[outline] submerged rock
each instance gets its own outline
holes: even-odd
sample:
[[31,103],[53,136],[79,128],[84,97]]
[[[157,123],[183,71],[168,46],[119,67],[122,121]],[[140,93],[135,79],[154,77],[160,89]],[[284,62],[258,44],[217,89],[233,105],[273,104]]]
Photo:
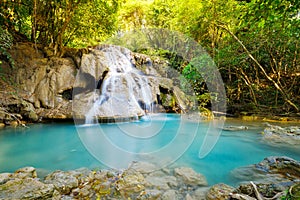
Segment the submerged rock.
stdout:
[[246,126],[226,126],[222,128],[222,130],[229,131],[235,131],[246,130],[250,129]]
[[259,163],[245,167],[238,168],[232,171],[232,175],[237,178],[243,180],[255,180],[260,182],[269,183],[275,183],[279,181],[286,182],[291,181],[295,181],[299,180],[300,182],[300,163],[297,161],[288,157],[279,157],[271,156],[273,157],[268,157]]
[[[278,194],[278,198],[284,194],[282,192],[287,190],[294,185],[300,182],[300,162],[295,160],[288,157],[279,157],[271,156],[273,157],[268,157],[259,163],[244,167],[239,168],[232,171],[232,175],[236,178],[242,181],[240,185],[235,192],[253,197],[257,197],[257,194],[255,192],[254,185],[256,185],[258,191],[262,196],[272,198]],[[255,183],[248,183],[251,181],[255,181]]]
[[156,170],[157,170],[155,165],[151,163],[147,162],[134,162],[130,167],[130,168],[135,170],[143,174],[148,174]]
[[265,128],[263,132],[263,140],[270,144],[277,145],[291,145],[295,146],[300,144],[300,127],[296,126],[285,127],[285,128],[279,126],[267,124],[268,127]]
[[207,184],[207,182],[205,178],[202,174],[196,173],[193,169],[185,167],[180,167],[182,168],[175,168],[174,171],[176,177],[182,180],[185,184],[189,185],[202,186],[206,186]]
[[178,184],[176,177],[172,176],[171,176],[160,171],[152,173],[146,177],[146,186],[149,186],[147,187],[163,190],[168,190],[173,187],[174,188],[175,188],[179,185]]

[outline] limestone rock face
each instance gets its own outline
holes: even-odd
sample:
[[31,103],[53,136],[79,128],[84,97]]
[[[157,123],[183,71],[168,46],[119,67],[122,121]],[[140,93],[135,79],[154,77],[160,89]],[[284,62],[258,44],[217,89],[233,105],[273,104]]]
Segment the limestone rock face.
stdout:
[[[76,117],[85,118],[88,113],[87,108],[91,108],[91,102],[99,101],[98,106],[94,104],[92,105],[98,108],[93,108],[94,117],[103,118],[108,118],[138,117],[144,115],[148,112],[184,112],[194,105],[181,90],[178,83],[178,75],[170,67],[167,61],[132,52],[125,48],[108,45],[101,45],[91,48],[82,50],[68,49],[62,54],[62,57],[55,57],[51,49],[44,48],[28,43],[19,43],[14,46],[10,52],[16,64],[14,71],[10,75],[18,88],[18,95],[4,94],[7,89],[0,90],[0,96],[4,106],[9,108],[9,112],[23,115],[19,119],[27,120],[35,122],[44,119],[71,119],[75,115]],[[0,116],[0,122],[12,121],[13,119],[2,114]],[[73,102],[79,99],[79,102]],[[94,98],[97,93],[98,97]],[[4,62],[3,66],[7,66]],[[3,68],[9,68],[9,66]]]
[[[115,119],[132,118],[142,116],[149,112],[156,112],[160,110],[158,105],[162,104],[163,106],[172,108],[177,106],[179,110],[186,110],[190,107],[189,102],[182,91],[176,86],[173,87],[173,80],[163,77],[152,67],[150,58],[142,58],[137,56],[127,49],[122,47],[105,45],[101,45],[90,50],[90,53],[83,55],[79,72],[74,85],[75,89],[73,100],[73,115],[77,118],[93,119]],[[165,93],[169,99],[159,97],[164,95],[161,93]],[[149,63],[145,69],[143,66],[145,61]],[[161,101],[169,101],[167,106]]]
[[41,59],[36,61],[30,70],[26,68],[22,68],[18,71],[16,79],[18,84],[28,92],[30,97],[29,99],[38,109],[39,107],[52,108],[57,107],[63,100],[61,96],[63,92],[67,90],[72,89],[73,85],[75,79],[76,71],[75,67],[73,63],[70,59],[60,58],[53,58],[48,61],[48,59]]

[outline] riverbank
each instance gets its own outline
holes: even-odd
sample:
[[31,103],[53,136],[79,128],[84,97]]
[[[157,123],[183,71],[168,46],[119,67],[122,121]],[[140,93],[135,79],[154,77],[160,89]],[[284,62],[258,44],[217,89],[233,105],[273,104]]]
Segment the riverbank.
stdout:
[[[261,122],[278,124],[283,126],[298,125],[300,122],[300,117],[297,117],[294,115],[286,117],[278,116],[271,116],[261,115],[257,114],[259,115],[250,115],[252,116],[242,115],[234,117],[230,116],[228,117],[223,117],[221,118],[230,123],[235,123],[237,124],[241,122],[246,123],[257,122]],[[47,123],[53,123],[51,122],[60,123],[74,123],[74,119],[72,117],[70,118],[59,118],[45,119],[41,119],[35,122],[32,121],[15,119],[11,116],[8,117],[12,120],[4,121],[0,122],[0,129],[6,127],[12,127],[14,128],[20,126],[26,126],[26,124]],[[119,121],[105,120],[103,120],[99,123],[106,123],[119,122],[126,121],[126,119],[123,119]],[[204,120],[208,120],[217,119],[218,117],[211,118],[206,119],[201,116]],[[20,118],[22,117],[19,114],[15,113],[10,115],[15,115]],[[128,120],[131,121],[133,120]]]
[[244,181],[236,188],[222,183],[211,186],[208,185],[204,176],[187,167],[165,168],[158,170],[152,163],[138,162],[132,163],[127,169],[121,170],[92,170],[84,168],[68,171],[55,171],[43,177],[39,177],[35,168],[31,167],[27,167],[17,170],[13,173],[4,173],[0,174],[0,198],[3,199],[154,199],[175,200],[173,199],[198,200],[205,199],[209,200],[224,199],[230,198],[235,199],[261,199],[275,197],[279,200],[281,197],[294,195],[295,199],[299,197],[299,193],[300,173],[300,162],[287,157],[269,157],[258,163],[253,165],[240,168],[234,171],[235,175],[240,177],[244,177]]

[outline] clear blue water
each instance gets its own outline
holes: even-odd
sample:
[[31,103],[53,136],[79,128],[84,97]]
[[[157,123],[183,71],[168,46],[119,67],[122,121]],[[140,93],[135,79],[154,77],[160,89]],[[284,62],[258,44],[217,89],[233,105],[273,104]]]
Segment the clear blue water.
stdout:
[[[92,126],[76,126],[72,124],[61,123],[41,124],[30,125],[30,129],[22,128],[5,128],[0,131],[0,172],[12,172],[20,167],[29,166],[33,166],[41,172],[47,173],[55,169],[68,170],[86,167],[93,169],[106,168],[106,163],[102,163],[94,157],[105,155],[112,160],[119,160],[117,152],[106,152],[106,146],[101,143],[100,139],[93,136],[100,127],[106,138],[122,151],[140,153],[154,152],[161,148],[173,142],[178,132],[182,132],[183,137],[179,138],[182,143],[186,143],[185,138],[190,137],[184,135],[197,129],[196,135],[188,149],[172,164],[173,167],[178,166],[186,166],[191,167],[196,171],[205,175],[210,185],[221,182],[234,185],[239,181],[233,178],[230,173],[235,168],[257,163],[269,156],[278,156],[285,155],[300,161],[299,147],[283,146],[279,147],[271,146],[262,141],[262,138],[263,124],[258,122],[254,123],[236,122],[230,121],[226,122],[225,126],[232,125],[247,125],[250,129],[241,131],[223,131],[215,146],[205,158],[199,158],[199,149],[203,141],[208,128],[209,122],[203,122],[198,123],[190,122],[185,122],[181,125],[179,115],[168,115],[164,120],[154,116],[153,121],[143,120],[136,122],[117,124],[102,124],[98,127]],[[86,149],[87,142],[84,137],[90,138],[90,142],[94,142],[96,150],[103,152],[98,155]],[[176,154],[177,147],[181,148],[179,143],[175,145],[170,145],[171,151],[166,151],[167,153]],[[162,162],[169,156],[165,153],[160,153],[160,158]],[[138,131],[131,131],[134,129]]]

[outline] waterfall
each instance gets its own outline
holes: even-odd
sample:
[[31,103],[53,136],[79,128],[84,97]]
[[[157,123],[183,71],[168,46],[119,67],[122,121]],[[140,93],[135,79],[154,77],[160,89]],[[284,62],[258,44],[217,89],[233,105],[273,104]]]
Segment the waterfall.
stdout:
[[[97,62],[100,61],[102,66],[106,67],[108,70],[102,78],[100,88],[94,90],[90,109],[85,113],[86,124],[92,124],[97,123],[98,119],[104,116],[117,119],[118,118],[133,118],[137,119],[139,117],[147,114],[153,112],[153,104],[156,100],[156,94],[150,83],[148,76],[144,74],[132,65],[130,51],[123,48],[123,49],[113,46],[109,46],[96,51],[100,51],[103,53],[98,55],[96,62],[89,62],[93,65],[89,67],[96,68]],[[95,72],[98,70],[94,70],[96,79],[100,83],[99,77],[102,75]]]

